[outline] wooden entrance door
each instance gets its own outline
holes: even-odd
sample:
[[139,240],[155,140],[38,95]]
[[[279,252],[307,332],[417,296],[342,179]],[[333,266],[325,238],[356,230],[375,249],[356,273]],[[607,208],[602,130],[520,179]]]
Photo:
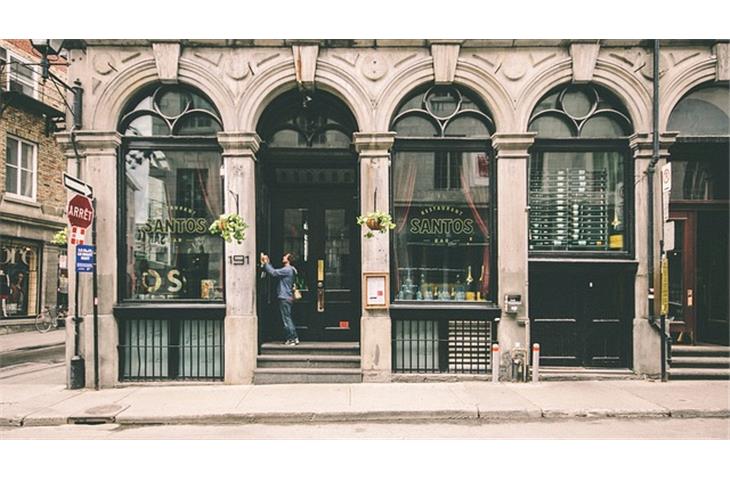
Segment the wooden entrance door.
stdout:
[[530,265],[530,310],[532,342],[541,343],[541,363],[550,366],[608,367],[627,367],[630,361],[631,321],[632,302],[631,273],[625,267],[588,265],[562,266],[551,264]]
[[[273,193],[271,213],[271,244],[270,255],[274,266],[278,266],[282,255],[286,252],[294,252],[303,299],[294,303],[293,316],[301,341],[357,341],[359,337],[360,297],[360,259],[358,229],[356,223],[355,199],[351,191],[333,189],[290,189]],[[266,340],[281,339],[281,322],[274,308],[269,308],[269,318],[265,319]],[[271,298],[270,304],[275,305],[275,299]],[[274,288],[272,281],[268,288]]]
[[728,219],[727,210],[706,208],[684,209],[674,208],[670,213],[670,219],[675,222],[675,248],[668,253],[670,272],[670,329],[677,343],[708,343],[728,345],[730,326],[728,310]]

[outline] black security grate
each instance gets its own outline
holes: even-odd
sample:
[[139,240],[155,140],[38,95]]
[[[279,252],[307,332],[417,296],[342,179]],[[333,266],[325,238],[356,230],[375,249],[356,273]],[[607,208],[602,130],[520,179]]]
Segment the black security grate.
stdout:
[[120,343],[118,347],[120,363],[120,380],[125,381],[182,380],[222,380],[224,373],[224,336],[223,319],[191,320],[176,320],[124,319],[119,322]]
[[492,329],[491,322],[486,320],[393,320],[393,370],[397,373],[456,373],[485,374],[491,370],[489,353],[492,340]]

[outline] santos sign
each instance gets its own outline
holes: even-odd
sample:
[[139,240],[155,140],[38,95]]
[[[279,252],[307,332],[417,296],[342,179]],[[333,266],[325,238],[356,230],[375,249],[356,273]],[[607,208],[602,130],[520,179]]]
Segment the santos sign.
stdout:
[[410,219],[408,225],[410,235],[426,243],[472,243],[481,239],[481,235],[475,230],[475,222],[469,211],[458,207],[440,205],[422,208],[418,210],[417,215]]

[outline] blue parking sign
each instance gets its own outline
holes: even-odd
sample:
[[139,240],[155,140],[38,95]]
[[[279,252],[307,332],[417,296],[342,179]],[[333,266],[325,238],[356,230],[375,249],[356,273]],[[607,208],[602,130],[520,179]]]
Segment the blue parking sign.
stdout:
[[94,267],[95,246],[91,245],[76,245],[76,272],[92,272]]

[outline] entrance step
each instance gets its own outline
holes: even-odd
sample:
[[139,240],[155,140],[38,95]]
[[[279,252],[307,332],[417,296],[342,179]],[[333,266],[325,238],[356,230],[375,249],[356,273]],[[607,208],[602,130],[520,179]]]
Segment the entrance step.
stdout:
[[261,346],[261,354],[257,356],[257,367],[254,371],[254,384],[316,383],[362,383],[361,359],[359,343],[353,342],[300,342],[300,345],[285,345],[278,343],[266,343]]
[[590,368],[572,367],[547,367],[541,366],[539,370],[539,381],[569,381],[592,380],[627,380],[640,378],[634,372],[629,369]]
[[730,358],[730,347],[724,346],[709,346],[701,345],[703,346],[681,345],[671,345],[671,351],[672,357],[688,356],[692,357],[707,356],[713,356]]
[[262,368],[360,368],[360,362],[361,360],[359,355],[334,355],[330,354],[326,355],[282,354],[265,354],[257,356],[257,367]]
[[673,367],[668,370],[669,379],[676,380],[730,380],[730,368],[675,368]]
[[710,345],[672,345],[670,365],[668,373],[671,380],[730,380],[730,347]]
[[359,355],[359,343],[355,342],[300,342],[300,345],[284,345],[280,343],[264,343],[261,347],[261,355],[315,355],[319,356],[324,355]]
[[362,372],[360,368],[256,368],[254,371],[254,384],[318,383],[362,383]]

